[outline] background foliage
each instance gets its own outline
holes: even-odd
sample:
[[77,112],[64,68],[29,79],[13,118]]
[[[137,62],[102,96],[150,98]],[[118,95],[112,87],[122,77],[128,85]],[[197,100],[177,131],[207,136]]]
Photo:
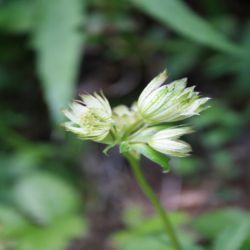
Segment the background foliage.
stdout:
[[[190,207],[180,206],[184,214],[173,214],[173,221],[178,225],[185,249],[246,250],[250,248],[249,215],[246,211],[250,204],[249,195],[250,162],[249,153],[250,88],[249,77],[250,53],[250,36],[249,1],[244,1],[148,0],[70,0],[49,1],[45,0],[1,0],[0,5],[0,113],[0,249],[24,250],[45,249],[51,250],[68,249],[105,249],[157,249],[166,249],[167,240],[161,234],[161,226],[157,218],[148,216],[144,217],[138,208],[129,208],[127,200],[136,201],[125,190],[136,187],[122,173],[130,173],[115,152],[106,162],[98,157],[102,148],[87,150],[84,144],[69,135],[65,136],[59,125],[63,119],[60,109],[66,106],[73,97],[84,91],[91,92],[102,88],[114,105],[123,102],[130,104],[149,80],[167,66],[170,73],[170,80],[180,77],[188,76],[202,94],[212,97],[211,108],[199,117],[189,120],[198,132],[188,138],[194,149],[193,157],[183,159],[172,159],[170,163],[173,173],[167,181],[177,180],[183,187],[183,198],[190,188],[196,192],[205,192],[206,201]],[[145,170],[156,189],[165,194],[164,181],[167,177],[161,175],[160,170],[151,167],[149,162],[145,162]],[[121,209],[117,204],[125,208],[124,219],[121,219]],[[112,226],[107,224],[108,218],[114,219]],[[90,211],[95,211],[102,217],[93,216]],[[108,186],[102,176],[110,178]],[[113,179],[119,179],[124,184],[118,184]],[[187,235],[187,227],[192,233]]]

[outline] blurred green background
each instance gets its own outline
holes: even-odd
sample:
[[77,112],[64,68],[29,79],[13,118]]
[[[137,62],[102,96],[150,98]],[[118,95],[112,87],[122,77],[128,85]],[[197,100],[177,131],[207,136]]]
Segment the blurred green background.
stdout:
[[197,117],[186,122],[195,126],[196,133],[186,139],[193,145],[193,156],[183,159],[171,159],[171,174],[162,174],[161,169],[144,159],[143,164],[146,175],[160,196],[165,207],[173,211],[171,218],[177,227],[185,250],[250,250],[250,216],[248,212],[250,205],[250,33],[250,1],[216,0],[152,0],[0,0],[0,210],[0,250],[140,250],[172,250],[171,244],[162,233],[160,219],[153,215],[152,210],[131,176],[129,167],[114,149],[107,157],[101,154],[104,147],[80,141],[70,134],[66,134],[60,126],[63,120],[61,109],[80,93],[86,91],[90,93],[102,89],[113,105],[124,103],[130,105],[149,80],[165,68],[169,70],[170,80],[187,76],[190,85],[195,84],[202,95],[212,97],[211,108]]

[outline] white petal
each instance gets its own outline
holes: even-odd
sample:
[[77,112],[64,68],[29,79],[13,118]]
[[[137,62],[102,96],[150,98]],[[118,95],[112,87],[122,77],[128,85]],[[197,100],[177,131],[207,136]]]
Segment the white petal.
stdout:
[[185,113],[188,115],[196,114],[199,113],[201,106],[207,102],[210,98],[202,98],[195,100],[191,105],[187,107],[187,109]]
[[164,71],[154,78],[145,88],[140,95],[138,101],[138,103],[140,103],[144,100],[149,96],[151,92],[159,87],[166,81],[167,77],[167,72],[165,69]]
[[76,102],[73,102],[71,106],[72,112],[73,110],[74,115],[80,115],[83,111],[83,110],[87,108],[83,106],[83,105]]
[[101,109],[103,106],[98,99],[91,95],[81,95],[81,97],[83,101],[83,102],[86,106],[90,108],[94,108]]
[[108,101],[104,95],[99,95],[96,93],[93,94],[95,95],[81,95],[83,102],[88,108],[92,108],[102,110],[104,116],[111,116],[112,113],[110,105]]
[[79,134],[85,134],[85,133],[84,129],[80,127],[76,127],[70,122],[66,122],[65,124],[64,122],[65,129],[74,133]]
[[181,78],[183,79],[176,80],[169,84],[169,85],[173,85],[174,87],[174,92],[180,92],[184,90],[187,84],[187,78]]
[[162,130],[154,135],[153,134],[152,140],[157,140],[172,139],[176,139],[182,136],[183,135],[188,134],[193,132],[193,130],[189,127],[182,127],[180,128],[170,128]]
[[73,122],[78,124],[79,122],[79,121],[78,117],[73,114],[74,113],[70,111],[66,109],[67,110],[64,110],[62,111],[67,118]]
[[139,104],[139,108],[141,112],[142,112],[146,115],[149,114],[156,109],[156,106],[163,105],[166,100],[167,90],[166,86],[163,86],[155,90],[146,98]]

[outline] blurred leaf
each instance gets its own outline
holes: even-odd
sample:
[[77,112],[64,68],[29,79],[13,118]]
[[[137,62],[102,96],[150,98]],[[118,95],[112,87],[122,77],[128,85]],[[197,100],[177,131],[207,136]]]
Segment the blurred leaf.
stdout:
[[19,250],[42,250],[46,249],[50,250],[60,250],[64,249],[69,244],[69,240],[79,236],[83,236],[86,230],[86,223],[83,218],[73,214],[68,215],[58,218],[51,224],[44,227],[38,226],[31,224],[26,220],[11,207],[6,207],[2,206],[0,209],[0,239],[4,239],[8,242],[11,242],[12,249]]
[[[235,60],[235,57],[228,55],[218,54],[220,55],[214,55],[207,60],[206,66],[204,69],[206,72],[206,76],[211,78],[220,77],[227,75],[234,75],[234,83],[235,87],[228,88],[227,93],[229,93],[232,100],[235,101],[235,97],[247,97],[250,89],[249,79],[248,75],[249,69],[250,57],[248,56],[239,60]],[[248,22],[244,28],[243,35],[241,40],[240,45],[246,52],[250,53],[250,23]]]
[[234,177],[239,173],[240,169],[236,167],[237,165],[235,164],[234,157],[231,152],[226,150],[221,149],[216,151],[211,155],[212,162],[216,169],[218,174],[223,177],[230,178],[230,177]]
[[82,217],[74,216],[63,217],[56,221],[50,227],[42,228],[31,226],[22,233],[20,238],[16,242],[15,250],[46,250],[44,249],[51,250],[60,250],[65,249],[69,243],[69,241],[77,237],[84,235],[85,229],[85,223]]
[[211,23],[213,25],[220,31],[227,35],[231,37],[234,35],[237,30],[237,25],[238,25],[236,17],[230,14],[227,14],[221,13],[215,16],[212,16]]
[[14,190],[15,201],[18,208],[39,223],[45,224],[49,223],[54,219],[72,212],[77,210],[78,206],[78,198],[75,192],[70,185],[62,180],[55,176],[44,173],[38,173],[35,175],[28,176],[23,178],[15,185]]
[[149,235],[145,237],[141,236],[140,237],[131,235],[128,235],[128,237],[123,238],[121,234],[115,239],[116,245],[118,250],[136,250],[140,249],[147,250],[153,250],[151,249],[158,250],[174,250],[174,249],[168,241],[166,242],[164,235],[158,236],[158,237],[154,235],[152,236]]
[[166,45],[164,47],[168,55],[166,62],[167,67],[169,72],[171,72],[171,77],[174,78],[180,77],[188,73],[188,71],[195,67],[195,65],[199,63],[201,56],[204,51],[204,48],[198,44],[191,41],[189,41],[181,39],[168,39],[168,42],[164,44]]
[[163,168],[163,172],[168,172],[169,170],[169,166],[168,162],[169,160],[165,154],[160,153],[149,146],[143,143],[139,143],[137,144],[131,144],[131,148],[143,155],[152,161],[158,164]]
[[181,75],[187,74],[188,71],[191,70],[200,59],[200,52],[198,49],[195,51],[191,49],[193,48],[189,48],[183,53],[176,53],[168,58],[167,65],[167,67],[173,78],[183,76]]
[[[127,220],[125,222],[128,228],[114,234],[113,239],[114,244],[118,250],[136,250],[140,249],[147,250],[174,250],[169,239],[165,233],[163,227],[161,219],[157,215],[150,218],[145,218],[139,223],[134,223],[129,222],[134,219],[135,214],[130,212],[124,214],[127,216],[123,219]],[[187,215],[180,213],[171,213],[170,218],[173,224],[177,227],[178,231],[178,235],[181,241],[183,246],[183,250],[201,250],[202,248],[194,245],[192,237],[189,233],[181,231],[178,227],[179,224],[187,223]],[[132,211],[136,211],[134,207]],[[128,217],[132,215],[132,218]]]
[[244,242],[243,247],[242,245],[241,250],[249,250],[250,248],[250,237],[248,237]]
[[20,231],[27,227],[29,225],[27,221],[13,208],[8,206],[2,205],[0,207],[0,236],[5,237],[9,235],[10,234],[15,234]]
[[235,58],[229,55],[221,54],[216,54],[207,59],[206,63],[205,61],[205,65],[204,69],[206,77],[214,79],[215,78],[221,77],[227,74],[237,73],[239,70],[241,62],[239,59],[239,61],[235,60]]
[[245,240],[250,234],[250,221],[248,220],[242,220],[237,223],[238,224],[233,224],[231,225],[220,233],[217,237],[214,244],[213,250],[239,250]]
[[134,4],[146,12],[170,27],[179,33],[195,41],[216,49],[222,50],[222,51],[238,55],[244,55],[244,54],[240,47],[239,47],[232,42],[227,39],[223,34],[217,31],[205,20],[196,14],[186,5],[184,1],[176,0],[156,0],[152,1],[144,0],[131,0]]
[[[161,218],[158,217],[160,216],[154,215],[156,216],[152,216],[146,219],[144,218],[143,222],[138,224],[137,223],[133,224],[130,223],[131,229],[133,229],[135,230],[137,234],[147,234],[153,231],[157,232],[161,232],[163,230],[163,226]],[[186,214],[178,212],[174,213],[171,213],[170,218],[173,224],[178,225],[182,224],[186,222],[187,222],[188,218]],[[128,216],[123,218],[125,219],[129,219],[128,214],[125,214]],[[134,215],[130,213],[130,215],[131,215],[133,216]],[[125,220],[126,224],[128,223]]]
[[38,0],[37,9],[37,23],[33,33],[34,45],[37,51],[37,58],[38,70],[42,81],[44,93],[50,112],[52,120],[56,123],[60,122],[62,119],[61,109],[67,105],[67,104],[73,96],[74,90],[74,84],[76,79],[81,53],[80,53],[83,42],[84,35],[80,34],[80,30],[84,17],[82,12],[84,7],[81,0],[69,0],[50,1],[49,5],[47,0]]
[[35,1],[29,0],[19,0],[17,1],[10,1],[7,3],[2,5],[0,9],[0,29],[7,31],[16,32],[27,32],[29,31],[33,28],[34,22]]
[[220,210],[209,212],[202,215],[196,218],[193,222],[194,227],[198,230],[197,231],[205,235],[206,237],[211,238],[215,238],[218,234],[231,225],[238,224],[236,223],[247,221],[249,224],[250,220],[250,215],[242,210],[238,209],[220,209]]
[[[198,116],[192,118],[192,122],[196,128],[200,128],[200,129],[208,127],[217,125],[231,127],[233,128],[241,126],[242,122],[241,115],[233,110],[229,107],[224,105],[221,103],[214,101],[210,101],[209,104],[211,108],[206,110],[202,115],[198,117]],[[223,119],[220,118],[223,117]]]
[[128,206],[123,213],[123,220],[126,226],[130,228],[131,228],[135,227],[139,225],[144,221],[143,208],[139,206]]
[[[240,66],[237,76],[236,74],[235,85],[238,87],[234,88],[233,87],[233,91],[240,96],[248,97],[249,95],[250,88],[249,73],[250,57],[248,57],[244,60],[241,60],[240,62]],[[248,21],[245,27],[242,40],[242,46],[245,50],[250,52],[250,21]],[[232,64],[234,63],[233,61]]]
[[194,156],[191,156],[187,158],[174,158],[170,160],[171,168],[173,165],[173,171],[180,175],[185,176],[189,176],[195,174],[199,168],[202,163],[202,161],[198,158]]
[[204,144],[208,147],[216,149],[220,148],[221,146],[227,143],[232,139],[239,134],[240,131],[232,131],[228,128],[226,129],[223,127],[217,127],[219,128],[212,129],[209,131],[203,134],[202,140]]

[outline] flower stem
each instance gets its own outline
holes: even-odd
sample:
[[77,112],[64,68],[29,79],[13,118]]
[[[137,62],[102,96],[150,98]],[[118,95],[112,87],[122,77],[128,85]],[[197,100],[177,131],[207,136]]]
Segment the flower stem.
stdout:
[[140,187],[151,202],[161,218],[164,225],[164,229],[166,233],[170,239],[175,250],[182,250],[181,244],[180,243],[177,237],[177,235],[168,215],[164,208],[162,206],[157,196],[146,179],[140,167],[139,161],[135,157],[130,154],[124,154],[131,166],[136,179]]

